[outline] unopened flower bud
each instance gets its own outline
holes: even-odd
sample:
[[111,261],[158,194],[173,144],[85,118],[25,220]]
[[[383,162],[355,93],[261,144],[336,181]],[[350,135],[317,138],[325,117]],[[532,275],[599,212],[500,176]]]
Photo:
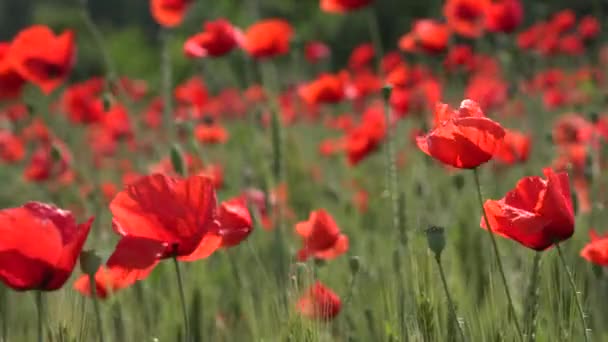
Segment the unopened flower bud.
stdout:
[[436,226],[431,226],[426,230],[427,240],[429,247],[434,253],[436,256],[440,256],[446,244],[444,228]]
[[101,264],[101,258],[92,250],[83,250],[80,255],[80,267],[82,272],[90,276],[94,276]]

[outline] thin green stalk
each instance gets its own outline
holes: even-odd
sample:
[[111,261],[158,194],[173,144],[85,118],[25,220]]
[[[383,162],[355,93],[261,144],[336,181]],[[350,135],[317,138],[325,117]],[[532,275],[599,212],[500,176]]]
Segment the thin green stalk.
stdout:
[[96,284],[94,276],[89,276],[89,280],[91,297],[93,304],[97,324],[99,340],[100,342],[104,342],[104,335],[103,330],[104,332],[103,326],[100,308],[99,305],[99,300],[96,294]]
[[531,342],[535,341],[536,330],[537,326],[537,320],[539,308],[540,274],[541,256],[541,252],[536,252],[533,262],[533,268],[530,277],[529,285],[527,293],[526,306],[524,317],[524,332],[528,341]]
[[519,340],[523,342],[524,340],[522,331],[518,322],[511,295],[506,278],[502,262],[499,251],[494,232],[490,225],[484,206],[480,183],[477,168],[473,169],[473,171],[477,190],[478,198],[482,211],[487,230],[491,240],[499,271],[505,290],[508,302],[510,312],[518,334]]
[[7,301],[8,299],[7,290],[4,286],[0,284],[0,306],[2,323],[1,330],[1,336],[3,342],[8,340],[8,311],[9,306]]
[[584,340],[587,342],[590,340],[584,313],[582,305],[577,291],[575,282],[572,274],[566,262],[560,246],[557,242],[555,245],[561,262],[566,272],[575,300],[579,316],[583,329]]
[[[392,229],[395,234],[399,234],[398,237],[403,234],[399,231],[401,227],[400,220],[399,207],[398,176],[397,172],[394,142],[394,130],[391,126],[391,108],[388,102],[390,96],[391,90],[388,88],[382,91],[385,93],[384,100],[385,104],[384,109],[386,125],[385,160],[387,172],[386,190],[391,200],[392,218]],[[397,240],[400,241],[401,237]]]
[[189,336],[189,329],[188,316],[186,304],[183,284],[179,264],[177,259],[174,255],[173,259],[175,270],[178,286],[179,293],[183,316],[184,324],[184,333],[185,341],[188,342],[190,341]]
[[466,341],[463,329],[462,328],[458,321],[456,310],[455,306],[450,294],[446,279],[445,274],[441,260],[440,254],[435,254],[435,259],[439,270],[440,276],[446,296],[448,303],[449,309],[458,329],[461,341]]
[[43,331],[44,311],[43,304],[42,291],[36,291],[35,294],[35,298],[37,310],[37,336],[38,342],[44,342]]
[[104,43],[103,37],[100,31],[97,27],[92,18],[88,10],[88,0],[80,0],[81,6],[81,14],[84,22],[100,52],[103,62],[107,77],[110,81],[114,81],[114,78],[117,76],[114,68]]
[[161,55],[161,85],[163,105],[163,118],[165,130],[168,132],[168,139],[171,143],[175,135],[172,114],[172,72],[171,67],[170,44],[170,31],[165,29],[161,33],[162,48]]
[[380,63],[381,57],[383,53],[383,47],[381,37],[380,29],[377,17],[374,10],[371,6],[367,13],[368,24],[373,47],[374,45],[375,54],[377,62],[378,71],[381,71],[380,67]]

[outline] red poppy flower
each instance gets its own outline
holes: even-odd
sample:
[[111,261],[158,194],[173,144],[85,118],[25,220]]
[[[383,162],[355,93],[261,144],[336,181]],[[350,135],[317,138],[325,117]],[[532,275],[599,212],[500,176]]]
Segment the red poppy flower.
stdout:
[[470,46],[462,44],[453,46],[449,49],[448,53],[445,58],[443,64],[445,68],[452,72],[461,69],[465,71],[470,71],[473,69],[473,65],[474,57],[473,52]]
[[159,128],[162,124],[162,116],[164,104],[161,98],[154,98],[149,104],[144,114],[143,122],[149,127],[154,129]]
[[320,142],[319,147],[319,153],[323,156],[330,157],[342,152],[345,147],[344,139],[341,138],[335,139],[328,138]]
[[218,19],[217,20],[208,22],[204,24],[204,31],[189,38],[184,45],[184,52],[187,57],[195,58],[214,57],[223,56],[239,46],[243,39],[242,32],[231,24],[227,19]]
[[394,69],[400,66],[404,62],[402,58],[401,53],[398,51],[390,51],[383,56],[381,62],[381,69],[385,75],[389,73]]
[[586,120],[586,118],[579,114],[575,113],[568,113],[560,116],[554,123],[552,133],[554,143],[558,145],[577,144],[583,144],[589,142],[593,135],[594,127],[592,123]]
[[21,161],[25,156],[25,147],[23,141],[19,137],[8,131],[0,130],[0,160],[7,163],[15,163]]
[[194,135],[197,140],[202,143],[209,144],[222,144],[226,142],[229,138],[229,134],[227,130],[223,127],[218,124],[214,123],[210,124],[206,123],[203,123],[196,126],[194,131]]
[[596,233],[592,228],[589,233],[591,241],[582,249],[580,253],[581,257],[594,264],[601,266],[608,266],[608,235],[601,236]]
[[326,12],[333,13],[344,13],[360,9],[367,6],[373,2],[373,0],[320,0],[320,6],[321,10]]
[[487,9],[489,4],[489,0],[448,0],[443,7],[443,13],[447,20],[449,26],[457,33],[465,37],[472,38],[477,38],[481,36],[484,30],[486,23],[486,19]]
[[511,130],[505,129],[505,136],[502,144],[496,153],[495,157],[500,163],[511,165],[517,163],[524,162],[528,159],[530,151],[531,137],[527,134]]
[[458,110],[452,111],[447,104],[437,104],[435,111],[435,128],[425,136],[417,137],[416,141],[419,148],[428,155],[446,164],[457,168],[472,169],[477,167],[493,158],[503,140],[505,133],[504,129],[497,123],[486,117],[481,110],[478,104],[470,100],[464,100]]
[[151,0],[150,4],[150,8],[152,16],[157,23],[162,26],[172,28],[170,27],[175,27],[181,24],[183,20],[187,10],[193,1],[191,0]]
[[[136,237],[124,236],[118,243],[114,251],[107,261],[105,265],[101,266],[95,274],[94,278],[96,285],[96,296],[100,298],[107,298],[108,295],[121,289],[126,288],[138,281],[147,278],[152,271],[159,262],[161,257],[165,251],[165,247],[154,240]],[[87,274],[78,278],[74,284],[75,289],[85,295],[90,296],[90,279]]]
[[365,112],[363,119],[359,126],[350,131],[346,138],[346,151],[348,159],[350,165],[356,165],[379,147],[385,136],[387,124],[382,109],[371,108]]
[[8,57],[14,68],[23,78],[35,84],[41,88],[43,92],[48,94],[60,85],[68,76],[75,62],[75,49],[74,34],[71,30],[64,31],[61,35],[57,36],[46,26],[38,25],[34,25],[19,32],[13,41],[10,48]]
[[198,118],[202,113],[204,107],[208,100],[209,96],[207,88],[201,77],[192,77],[187,81],[177,86],[174,91],[176,99],[180,105],[186,106],[188,111],[194,111],[194,113],[188,113]]
[[312,212],[308,220],[297,223],[295,227],[296,232],[303,238],[303,248],[298,253],[298,260],[303,261],[307,260],[311,256],[318,259],[333,259],[340,255],[344,254],[348,250],[349,244],[348,237],[340,232],[340,229],[332,217],[324,209],[320,209]]
[[413,26],[411,31],[400,39],[399,44],[400,49],[407,52],[415,52],[422,51],[431,54],[435,54],[440,53],[446,49],[450,35],[450,31],[449,26],[432,19],[422,19],[414,22]]
[[300,87],[298,92],[301,98],[310,105],[317,105],[325,103],[337,103],[343,100],[345,95],[345,89],[344,75],[340,74],[334,75],[325,73],[320,75],[317,79],[307,84]]
[[338,295],[318,281],[298,300],[297,308],[300,313],[306,317],[318,320],[328,321],[336,317],[339,313],[341,309],[341,301]]
[[488,7],[487,12],[487,29],[492,32],[500,32],[511,33],[520,25],[523,19],[523,6],[519,0],[501,0],[497,1],[492,1]]
[[70,276],[90,230],[93,218],[82,224],[77,224],[71,212],[57,208],[48,204],[37,202],[29,202],[20,207],[0,210],[0,280],[8,286],[16,290],[37,290],[50,291],[60,289]]
[[329,47],[325,43],[318,41],[312,41],[307,43],[305,47],[304,54],[306,59],[309,63],[314,64],[326,59],[331,55],[331,51]]
[[590,40],[595,38],[599,35],[601,31],[601,27],[599,21],[595,17],[591,16],[586,16],[580,20],[577,30],[582,40]]
[[373,61],[375,55],[374,46],[370,43],[365,43],[358,46],[352,51],[348,62],[348,66],[352,69],[357,70],[369,67],[369,66]]
[[258,22],[251,26],[246,32],[243,44],[243,48],[247,53],[255,58],[269,58],[285,54],[289,51],[290,41],[295,32],[289,22],[283,19],[266,19]]
[[133,100],[136,101],[140,100],[145,97],[148,92],[148,85],[145,80],[137,79],[132,79],[124,76],[119,78],[119,86],[115,85],[112,90],[114,94],[119,94],[122,90],[127,95]]
[[67,113],[70,120],[75,123],[93,123],[102,121],[104,115],[103,106],[100,96],[104,88],[104,79],[95,77],[82,82],[70,85],[63,93],[61,100],[62,109]]
[[484,111],[489,111],[497,109],[506,103],[508,98],[508,84],[497,75],[480,73],[470,78],[465,91],[465,97],[477,102]]
[[[574,213],[571,198],[569,178],[566,172],[556,173],[548,167],[544,172],[546,179],[536,176],[522,178],[513,190],[509,191],[503,199],[497,201],[489,200],[485,202],[484,206],[491,227],[494,232],[504,237],[512,239],[529,248],[539,251],[545,250],[556,243],[570,238],[574,232]],[[482,217],[481,227],[486,228],[485,222]]]
[[584,47],[583,43],[581,39],[578,35],[574,34],[568,34],[559,39],[559,52],[563,54],[572,56],[576,56],[580,55],[584,53]]
[[51,143],[42,143],[34,152],[30,158],[30,162],[24,171],[24,178],[29,181],[39,182],[57,179],[63,182],[70,182],[73,174],[70,170],[73,158],[67,146],[59,140],[56,140]]
[[574,11],[570,9],[566,9],[561,11],[554,14],[549,24],[553,32],[559,34],[574,28],[576,21],[576,15]]
[[0,42],[0,100],[12,99],[17,98],[20,96],[22,88],[25,82],[23,78],[13,67],[8,57],[8,53],[10,48],[10,44],[5,42]]
[[119,235],[143,238],[155,241],[160,245],[166,246],[162,257],[176,256],[181,259],[190,255],[199,247],[201,240],[209,238],[206,248],[211,251],[218,249],[221,239],[217,233],[218,228],[215,220],[216,200],[214,188],[212,182],[209,178],[198,176],[193,176],[186,179],[176,179],[160,174],[156,174],[142,177],[129,185],[115,197],[110,206],[113,216],[113,228]]
[[238,197],[221,203],[218,214],[218,219],[220,227],[219,234],[222,238],[222,247],[230,247],[238,245],[250,235],[253,230],[253,225],[252,218],[246,204],[246,199],[242,197]]

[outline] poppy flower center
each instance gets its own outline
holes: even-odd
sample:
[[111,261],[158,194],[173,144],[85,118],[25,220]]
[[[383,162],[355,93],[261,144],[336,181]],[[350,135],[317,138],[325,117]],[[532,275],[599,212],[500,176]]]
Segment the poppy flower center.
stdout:
[[51,79],[59,77],[63,74],[64,70],[60,65],[55,64],[39,59],[33,58],[35,59],[28,59],[25,64],[33,73],[39,77]]
[[478,7],[468,3],[460,3],[456,8],[456,16],[464,20],[474,21],[475,20],[479,18],[482,14]]

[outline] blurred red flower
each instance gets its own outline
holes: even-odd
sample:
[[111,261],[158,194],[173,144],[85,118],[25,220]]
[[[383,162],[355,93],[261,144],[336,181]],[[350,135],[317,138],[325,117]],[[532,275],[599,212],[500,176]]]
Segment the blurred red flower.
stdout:
[[565,35],[559,39],[558,48],[560,53],[567,55],[574,56],[582,55],[584,52],[584,47],[583,42],[580,37],[576,34],[569,34]]
[[208,90],[202,78],[197,76],[194,76],[176,87],[174,91],[175,98],[180,106],[184,106],[190,119],[192,117],[196,118],[200,117],[209,98]]
[[304,54],[307,61],[312,64],[315,64],[330,57],[331,53],[329,46],[322,42],[318,41],[312,41],[305,44]]
[[5,163],[15,163],[20,161],[25,158],[25,148],[24,143],[20,137],[7,130],[0,130],[0,160]]
[[415,21],[410,32],[400,38],[399,43],[400,50],[413,53],[422,51],[431,54],[437,54],[442,52],[446,49],[450,35],[450,30],[449,26],[432,19],[421,19]]
[[[564,172],[556,173],[550,168],[545,168],[544,172],[546,179],[536,176],[522,178],[513,190],[509,191],[503,199],[497,201],[493,200],[486,201],[484,206],[492,230],[499,235],[512,239],[529,248],[539,251],[545,250],[556,243],[570,238],[574,232],[574,215],[571,197],[569,179],[568,174]],[[487,229],[484,219],[481,218],[481,227]]]
[[58,180],[63,183],[68,183],[72,181],[73,174],[71,168],[73,158],[67,146],[61,141],[56,139],[51,142],[40,143],[31,156],[30,160],[23,173],[25,179],[34,182],[38,182],[54,180]]
[[576,23],[576,15],[574,11],[570,9],[565,9],[554,14],[551,19],[549,23],[552,31],[558,34],[560,34],[566,31],[570,30],[574,28]]
[[523,19],[523,7],[520,0],[500,0],[496,1],[492,1],[489,5],[487,11],[487,29],[492,32],[498,32],[511,33],[520,25]]
[[243,49],[250,55],[255,58],[269,58],[285,54],[289,51],[290,41],[294,35],[294,31],[290,23],[283,19],[265,19],[258,22],[249,27],[245,34],[243,45]]
[[13,67],[9,60],[8,55],[10,48],[10,43],[4,42],[0,42],[0,100],[13,99],[18,98],[21,94],[22,89],[25,82],[23,78]]
[[601,31],[601,27],[599,21],[595,17],[591,16],[586,16],[580,20],[577,30],[582,40],[590,40],[595,38],[599,35]]
[[71,121],[75,123],[81,123],[88,124],[102,121],[104,115],[103,104],[100,96],[104,88],[104,80],[98,77],[94,77],[82,82],[73,84],[63,92],[60,104],[63,110]]
[[531,139],[530,135],[516,131],[505,129],[505,136],[502,144],[496,152],[495,159],[501,163],[510,165],[527,161],[529,156],[530,151]]
[[489,0],[447,0],[443,8],[443,12],[449,26],[457,33],[468,38],[477,38],[482,35],[486,24],[487,18],[486,18],[488,6],[490,4]]
[[372,0],[320,0],[320,6],[321,10],[326,12],[333,13],[344,13],[360,9],[369,5],[374,1]]
[[457,111],[451,110],[447,104],[438,104],[435,110],[435,128],[425,135],[416,138],[417,145],[423,152],[445,164],[458,168],[473,169],[490,160],[497,152],[504,137],[505,132],[501,125],[486,117],[477,103],[471,100],[464,100]]
[[184,52],[187,57],[195,58],[214,57],[220,57],[230,52],[241,44],[243,39],[243,35],[241,31],[235,27],[226,19],[219,19],[204,23],[204,31],[188,38],[184,45]]
[[29,202],[20,207],[0,210],[0,280],[9,287],[19,291],[32,290],[52,291],[61,288],[70,276],[90,230],[93,218],[82,224],[77,224],[72,213],[58,208],[52,205],[38,202]]
[[451,46],[444,60],[443,64],[446,69],[451,72],[461,69],[467,72],[471,71],[473,68],[474,57],[473,52],[470,46],[462,44]]
[[375,55],[374,46],[370,43],[365,43],[358,46],[353,49],[349,58],[348,63],[349,68],[356,70],[367,68],[373,61]]
[[47,26],[39,25],[34,25],[20,31],[13,40],[8,53],[8,57],[14,69],[25,79],[40,87],[43,92],[47,94],[54,90],[67,78],[75,63],[76,51],[73,31],[67,30],[57,36]]
[[226,142],[229,138],[229,134],[227,130],[222,126],[217,123],[201,123],[196,126],[194,131],[194,135],[197,140],[202,143],[207,144],[222,144]]
[[152,16],[159,25],[170,28],[175,27],[181,24],[189,7],[194,2],[191,0],[150,0],[150,8]]
[[310,213],[309,220],[297,223],[295,227],[296,233],[303,238],[303,247],[298,252],[297,256],[298,260],[303,261],[307,260],[311,256],[318,259],[333,259],[343,254],[348,250],[349,244],[348,237],[340,232],[340,229],[330,214],[323,209],[319,209]]
[[341,309],[341,301],[338,295],[318,281],[309,289],[308,289],[304,295],[297,301],[297,310],[304,316],[312,319],[326,321],[332,320],[334,318],[338,315]]
[[347,134],[346,141],[346,149],[349,165],[356,165],[371,153],[377,149],[384,138],[386,133],[387,124],[382,109],[374,108],[372,107],[365,112],[361,123]]
[[591,241],[582,249],[580,253],[581,257],[594,264],[601,266],[608,266],[608,236],[606,235],[601,236],[596,233],[594,229],[590,229],[589,233]]
[[250,235],[253,230],[253,222],[244,197],[237,197],[221,203],[218,213],[218,219],[220,227],[219,234],[222,239],[222,247],[232,247],[238,245]]
[[337,103],[343,100],[345,95],[345,74],[340,74],[332,75],[334,74],[323,73],[316,79],[307,84],[303,85],[298,89],[298,93],[305,102],[311,105],[317,105],[327,103]]

